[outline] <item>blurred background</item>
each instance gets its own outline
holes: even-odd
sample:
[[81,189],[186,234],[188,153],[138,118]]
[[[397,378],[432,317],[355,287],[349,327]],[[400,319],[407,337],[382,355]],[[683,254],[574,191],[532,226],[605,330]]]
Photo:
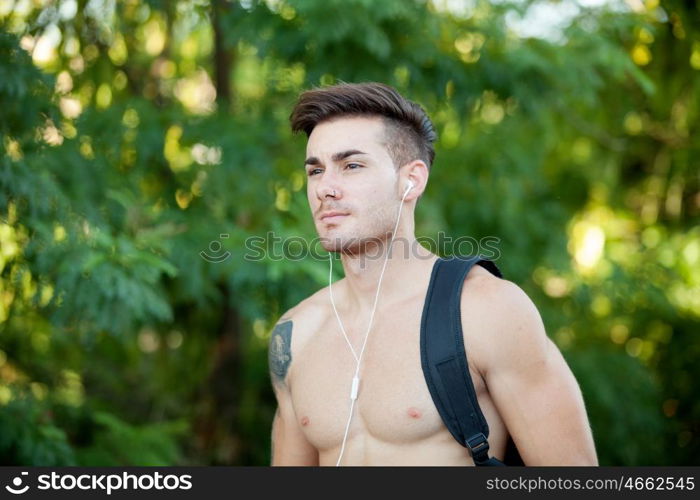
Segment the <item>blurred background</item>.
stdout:
[[306,199],[303,166],[306,137],[290,135],[288,116],[299,92],[316,85],[374,80],[388,83],[427,109],[439,132],[436,160],[416,215],[418,237],[498,237],[499,269],[529,294],[581,385],[602,465],[700,465],[700,184],[699,180],[700,10],[693,0],[428,1],[312,0],[124,0],[1,0],[0,13],[0,463],[4,465],[269,465],[270,427],[275,406],[267,369],[267,342],[271,328],[284,311],[327,284],[327,260],[244,259],[246,237],[316,237]]

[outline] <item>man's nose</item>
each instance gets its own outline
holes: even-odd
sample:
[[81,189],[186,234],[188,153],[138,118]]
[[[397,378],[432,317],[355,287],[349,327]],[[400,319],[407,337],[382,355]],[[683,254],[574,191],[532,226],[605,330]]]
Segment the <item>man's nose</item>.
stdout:
[[341,196],[342,192],[340,186],[339,179],[328,169],[322,173],[322,177],[317,185],[317,197],[322,201],[329,197],[337,199]]

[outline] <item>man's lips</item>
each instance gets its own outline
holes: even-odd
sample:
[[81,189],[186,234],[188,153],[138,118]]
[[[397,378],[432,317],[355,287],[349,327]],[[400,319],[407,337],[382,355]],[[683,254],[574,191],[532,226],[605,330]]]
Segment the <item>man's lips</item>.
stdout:
[[335,222],[340,220],[344,217],[345,217],[350,214],[348,214],[339,212],[326,212],[321,215],[320,218],[321,221],[326,223]]

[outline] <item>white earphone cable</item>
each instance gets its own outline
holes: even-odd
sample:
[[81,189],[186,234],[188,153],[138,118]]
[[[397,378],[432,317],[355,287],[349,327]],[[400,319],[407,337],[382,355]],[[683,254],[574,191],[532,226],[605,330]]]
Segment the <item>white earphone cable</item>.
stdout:
[[329,288],[331,303],[343,335],[356,361],[356,369],[352,381],[351,392],[350,396],[351,402],[349,415],[345,430],[340,452],[336,465],[339,466],[343,455],[351,421],[353,414],[354,404],[358,394],[359,388],[359,373],[361,361],[374,317],[383,276],[388,262],[388,257],[391,250],[398,226],[403,205],[404,199],[413,186],[409,180],[409,186],[406,190],[403,196],[400,204],[397,218],[378,283],[373,306],[366,334],[362,346],[359,357],[356,353],[346,333],[336,308],[333,297],[332,286],[332,268],[333,254],[329,252]]

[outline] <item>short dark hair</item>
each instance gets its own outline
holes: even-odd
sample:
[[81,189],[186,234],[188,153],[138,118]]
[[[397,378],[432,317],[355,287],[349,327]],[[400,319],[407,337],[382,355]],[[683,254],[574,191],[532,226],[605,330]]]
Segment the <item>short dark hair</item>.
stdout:
[[383,118],[385,129],[385,145],[394,163],[397,168],[416,159],[422,160],[430,170],[435,154],[433,144],[437,137],[432,122],[420,105],[404,98],[393,87],[377,82],[348,83],[344,82],[335,85],[310,89],[301,94],[290,116],[291,129],[294,133],[305,132],[308,139],[316,125],[323,121],[341,117],[364,116],[378,116]]

